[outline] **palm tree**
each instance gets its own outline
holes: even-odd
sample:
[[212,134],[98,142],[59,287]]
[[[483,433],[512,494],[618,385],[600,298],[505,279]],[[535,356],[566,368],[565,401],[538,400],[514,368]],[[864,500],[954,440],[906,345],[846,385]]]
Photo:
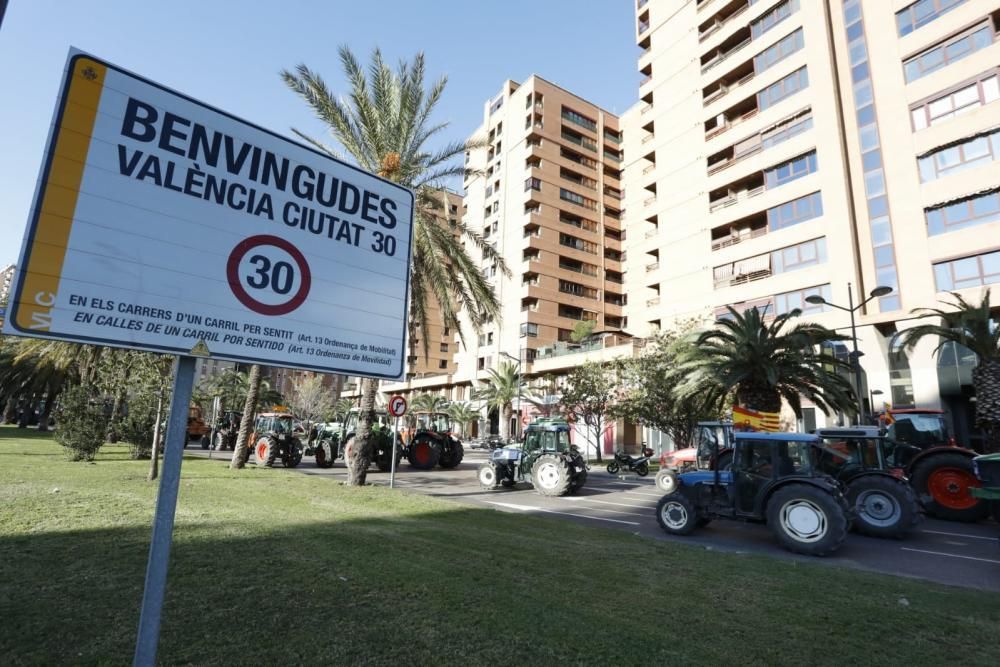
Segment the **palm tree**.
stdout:
[[498,369],[492,369],[488,371],[489,377],[485,386],[474,391],[473,398],[485,401],[489,407],[497,409],[500,414],[500,435],[505,439],[509,437],[509,426],[513,410],[512,403],[519,395],[521,388],[520,375],[517,366],[514,362],[503,362]]
[[449,405],[447,409],[449,416],[454,423],[458,425],[460,433],[464,438],[466,426],[470,423],[479,419],[480,415],[479,411],[466,402],[454,402]]
[[354,406],[353,400],[348,398],[340,398],[335,402],[333,412],[335,418],[339,421],[346,421],[348,415],[350,411]]
[[[466,249],[463,240],[487,262],[495,263],[506,276],[510,274],[501,256],[480,235],[458,220],[453,227],[441,213],[447,203],[441,187],[447,179],[469,175],[463,164],[465,152],[484,146],[479,142],[448,142],[433,149],[429,145],[449,124],[430,121],[447,83],[445,76],[425,90],[425,67],[423,54],[419,54],[410,62],[402,61],[395,72],[385,62],[379,50],[374,51],[367,72],[347,47],[339,48],[339,57],[350,86],[350,98],[336,98],[318,74],[301,63],[294,72],[284,71],[280,74],[290,89],[303,98],[321,120],[329,125],[332,136],[359,167],[414,190],[416,197],[411,251],[409,321],[410,340],[417,328],[427,332],[431,297],[437,302],[442,324],[462,332],[458,315],[462,310],[475,330],[500,316],[499,302],[476,261]],[[369,439],[379,381],[366,378],[362,385],[361,418],[349,466],[348,484],[363,485],[372,452]],[[296,134],[319,150],[340,159],[339,151],[292,128]],[[425,356],[429,343],[424,335]]]
[[230,466],[231,469],[240,469],[244,468],[247,456],[248,441],[257,407],[261,386],[261,366],[255,363],[250,369],[248,380],[248,389],[244,403],[240,426],[235,444]]
[[814,323],[801,323],[791,326],[790,321],[802,313],[798,309],[777,316],[768,325],[759,309],[753,307],[741,313],[729,306],[729,317],[717,320],[714,328],[698,334],[694,344],[682,358],[679,370],[687,376],[677,389],[681,398],[701,396],[708,406],[721,406],[728,394],[735,391],[736,404],[763,412],[778,412],[784,398],[797,415],[801,415],[801,397],[809,399],[826,414],[832,411],[856,411],[851,384],[838,371],[850,371],[849,363],[816,351],[821,342],[844,340],[843,336]]
[[979,304],[969,303],[960,294],[953,292],[951,302],[942,302],[951,308],[922,308],[913,310],[912,314],[922,317],[935,317],[940,323],[918,325],[896,334],[893,343],[898,340],[904,349],[911,349],[921,340],[927,337],[938,338],[935,354],[939,353],[946,344],[951,343],[965,347],[977,356],[977,363],[972,372],[972,381],[976,399],[976,426],[985,434],[984,447],[987,452],[1000,452],[1000,322],[991,314],[990,301],[990,289],[985,289]]
[[432,393],[422,393],[415,396],[410,403],[409,407],[412,412],[428,412],[437,413],[446,412],[450,403],[443,395]]

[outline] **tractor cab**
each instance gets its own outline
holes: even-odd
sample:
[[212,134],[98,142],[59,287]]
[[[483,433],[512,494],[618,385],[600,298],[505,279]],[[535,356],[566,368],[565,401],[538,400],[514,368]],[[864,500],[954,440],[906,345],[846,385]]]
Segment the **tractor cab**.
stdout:
[[292,435],[294,428],[294,417],[288,413],[264,413],[257,416],[254,428],[255,438],[265,435],[283,436],[287,437]]
[[894,467],[907,468],[923,451],[939,447],[953,447],[956,443],[950,435],[943,411],[936,410],[911,409],[890,410],[887,417],[883,415],[883,421],[888,422],[885,431],[887,454]]
[[447,413],[437,412],[431,413],[417,413],[415,416],[417,430],[425,430],[440,433],[449,433],[451,430],[451,418]]
[[[360,408],[352,408],[349,412],[343,428],[343,433],[349,435],[354,434],[357,430],[361,414]],[[392,426],[392,419],[385,410],[376,410],[375,414],[375,418],[372,425],[373,430],[391,430]]]
[[[819,471],[845,482],[859,474],[875,471],[888,471],[890,468],[886,459],[886,451],[887,443],[876,427],[868,426],[859,426],[848,428],[836,428],[820,429],[815,432],[820,439],[816,457],[816,466]],[[897,469],[896,476],[902,476]]]

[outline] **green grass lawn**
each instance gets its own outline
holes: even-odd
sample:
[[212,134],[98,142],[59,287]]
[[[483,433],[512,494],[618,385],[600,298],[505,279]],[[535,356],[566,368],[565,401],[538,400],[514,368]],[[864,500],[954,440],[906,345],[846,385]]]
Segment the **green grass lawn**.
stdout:
[[[191,458],[184,463],[160,653],[165,664],[554,664],[561,662],[612,665],[639,664],[1000,664],[1000,596],[827,566],[708,551],[555,520],[500,513],[386,488],[348,489],[325,479],[275,469],[232,472],[219,463]],[[94,464],[70,463],[52,440],[2,426],[0,433],[0,648],[3,664],[126,664],[131,660],[156,487],[144,480],[148,462],[130,462],[123,447],[107,446]]]

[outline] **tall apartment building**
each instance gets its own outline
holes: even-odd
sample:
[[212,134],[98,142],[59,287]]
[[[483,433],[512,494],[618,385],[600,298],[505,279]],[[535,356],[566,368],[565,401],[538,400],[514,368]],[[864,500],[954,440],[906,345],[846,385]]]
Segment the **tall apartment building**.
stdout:
[[977,299],[982,286],[1000,282],[1000,47],[997,42],[1000,1],[986,0],[636,0],[636,18],[640,102],[623,116],[628,250],[626,269],[629,328],[639,336],[682,319],[723,314],[725,305],[760,307],[772,314],[802,308],[805,317],[845,332],[848,314],[804,300],[815,293],[838,305],[848,305],[848,282],[856,299],[880,285],[894,290],[859,311],[859,337],[868,388],[894,404],[947,408],[961,437],[969,422],[969,359],[951,348],[935,359],[930,340],[907,355],[889,349],[894,332],[913,325],[910,310],[934,304],[950,290]]
[[6,302],[9,296],[14,276],[16,269],[16,265],[10,264],[0,271],[0,302]]
[[483,122],[473,136],[486,140],[486,146],[467,155],[467,164],[476,174],[465,181],[464,222],[481,233],[503,256],[512,275],[508,277],[485,259],[482,270],[494,284],[502,309],[502,319],[485,328],[478,339],[469,340],[459,349],[456,383],[470,387],[508,356],[521,359],[526,373],[536,359],[553,353],[581,321],[593,321],[595,330],[621,330],[624,304],[621,216],[621,137],[616,116],[536,75],[521,83],[506,81],[497,95],[484,105]]

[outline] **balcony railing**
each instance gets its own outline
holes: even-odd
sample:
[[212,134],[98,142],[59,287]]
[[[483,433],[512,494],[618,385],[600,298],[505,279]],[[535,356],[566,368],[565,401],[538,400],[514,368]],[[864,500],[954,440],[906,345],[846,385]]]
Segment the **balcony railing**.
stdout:
[[763,227],[749,231],[732,235],[713,241],[711,248],[713,251],[732,246],[748,240],[766,235],[768,232],[768,227]]
[[597,143],[584,137],[579,137],[579,138],[565,132],[561,133],[562,138],[570,142],[588,149],[588,150],[595,151],[597,150]]
[[660,304],[660,297],[653,297],[655,298],[648,299],[646,302],[646,306],[648,307],[652,307]]
[[640,80],[639,84],[640,88],[650,81],[652,81],[652,75],[649,75]]
[[748,9],[752,3],[748,2],[748,3],[733,13],[721,20],[713,22],[713,24],[703,32],[699,33],[699,42],[703,41],[729,23],[735,18],[740,15]]
[[719,279],[715,279],[714,284],[714,288],[721,288],[731,286],[735,286],[768,278],[772,275],[771,269],[762,269],[750,273]]
[[647,165],[642,171],[642,174],[645,175],[655,170],[655,164],[649,164],[651,165]]
[[654,237],[658,235],[658,228],[654,228],[656,229],[649,230],[646,232],[644,238],[648,239]]
[[643,202],[643,206],[648,206],[656,202],[657,199],[655,195],[645,199]]
[[648,0],[638,0],[637,9],[642,9],[648,2]]
[[640,108],[640,115],[643,115],[653,110],[653,105],[651,104],[646,104]]
[[638,25],[638,33],[641,34],[645,32],[649,28],[650,24],[649,20],[642,22],[641,21]]
[[659,262],[657,261],[649,264],[647,264],[645,268],[646,272],[652,272],[658,269],[659,267]]
[[704,74],[726,60],[734,54],[748,45],[752,41],[749,37],[724,53],[719,55],[701,67],[701,73]]
[[755,188],[738,192],[710,204],[710,212],[714,212],[717,210],[728,207],[746,199],[760,195],[767,189],[762,185]]

